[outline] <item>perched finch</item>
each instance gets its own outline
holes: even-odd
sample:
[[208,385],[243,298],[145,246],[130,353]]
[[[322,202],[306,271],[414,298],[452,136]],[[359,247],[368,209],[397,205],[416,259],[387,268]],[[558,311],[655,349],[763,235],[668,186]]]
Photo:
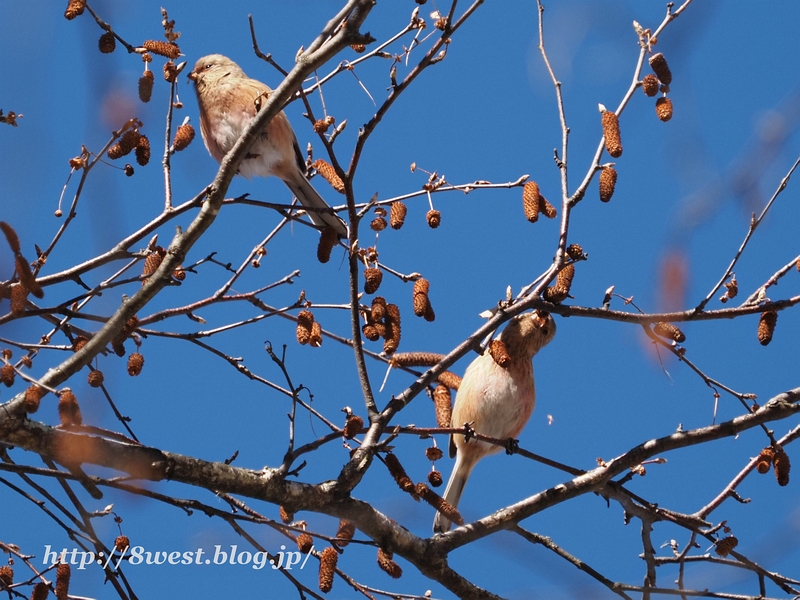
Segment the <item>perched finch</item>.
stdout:
[[[238,65],[225,56],[215,54],[200,58],[188,77],[194,83],[199,107],[201,132],[207,151],[219,162],[233,147],[272,91],[267,85],[248,77]],[[268,123],[263,132],[254,143],[239,167],[239,173],[248,178],[255,176],[269,177],[273,175],[283,180],[304,207],[311,209],[330,209],[328,205],[305,177],[305,163],[297,140],[285,113],[281,112]],[[309,210],[308,214],[314,224],[320,227],[328,226],[333,228],[340,237],[347,237],[347,227],[339,217],[330,212]]]
[[[452,413],[451,427],[460,427],[467,423],[478,433],[498,439],[516,439],[529,419],[535,406],[535,391],[532,358],[543,347],[552,340],[556,329],[555,322],[549,314],[536,311],[515,316],[498,337],[506,348],[510,361],[505,367],[500,366],[488,351],[474,360],[466,370],[457,394]],[[477,462],[485,456],[499,451],[501,447],[472,439],[467,442],[464,435],[450,435],[450,457],[456,456],[456,461],[443,498],[453,506],[457,507],[467,481]],[[451,522],[438,512],[433,523],[434,532],[441,533],[450,530]]]

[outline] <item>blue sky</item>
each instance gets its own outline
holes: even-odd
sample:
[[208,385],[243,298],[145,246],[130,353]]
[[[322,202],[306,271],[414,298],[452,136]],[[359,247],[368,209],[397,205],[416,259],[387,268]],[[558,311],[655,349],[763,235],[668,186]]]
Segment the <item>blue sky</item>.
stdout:
[[[668,124],[656,119],[652,101],[638,90],[620,120],[624,146],[615,196],[608,205],[598,202],[596,182],[573,213],[570,241],[582,244],[590,259],[578,265],[570,303],[598,307],[610,285],[648,313],[664,308],[661,273],[666,260],[684,265],[687,285],[678,309],[694,307],[720,278],[746,233],[752,212],[759,212],[798,155],[798,57],[795,43],[800,4],[776,1],[763,9],[739,1],[695,2],[662,35],[656,48],[670,60],[675,115]],[[130,179],[114,168],[98,166],[90,178],[73,225],[42,273],[49,274],[96,255],[160,213],[164,199],[159,159],[168,93],[162,80],[146,106],[135,95],[143,63],[120,47],[110,56],[97,52],[100,30],[88,14],[68,23],[52,2],[3,11],[0,38],[5,59],[0,108],[24,114],[18,128],[0,127],[0,180],[4,194],[2,219],[15,225],[29,259],[52,238],[61,222],[52,216],[69,171],[67,161],[85,146],[97,151],[124,120],[135,114],[154,145],[153,161]],[[552,149],[561,145],[555,95],[539,54],[535,7],[531,1],[487,2],[454,38],[445,61],[427,71],[400,99],[368,143],[355,186],[359,201],[419,191],[427,175],[409,170],[411,162],[458,185],[479,179],[501,184],[529,173],[554,204],[561,191]],[[524,448],[585,470],[650,438],[712,423],[714,395],[698,376],[662,352],[663,368],[637,325],[572,317],[558,320],[558,336],[536,359],[538,407],[519,441]],[[404,310],[402,349],[447,352],[483,324],[478,314],[533,280],[551,264],[559,233],[556,221],[525,222],[518,189],[434,194],[443,225],[435,231],[425,226],[426,197],[410,200],[407,225],[379,237],[381,261],[402,273],[419,272],[428,277],[437,320],[431,325],[411,316],[411,286],[387,275],[380,292]],[[109,390],[142,443],[211,460],[223,460],[239,450],[238,467],[278,465],[286,447],[288,400],[185,342],[149,337],[141,348],[147,362],[140,378],[128,378],[123,360],[110,356],[99,359]],[[570,130],[570,189],[582,181],[601,135],[597,104],[615,108],[630,84],[639,49],[631,21],[655,28],[666,11],[662,3],[569,1],[546,3],[545,43],[563,90]],[[247,15],[253,15],[261,48],[288,70],[299,47],[307,45],[342,2],[333,0],[247,3],[234,0],[225,4],[203,1],[165,6],[182,35],[178,43],[190,64],[206,53],[228,54],[251,76],[277,87],[281,76],[252,53]],[[687,356],[711,377],[762,400],[796,386],[798,319],[791,309],[781,314],[773,343],[762,348],[756,339],[756,317],[685,324]],[[262,377],[283,384],[262,343],[287,344],[287,363],[295,380],[311,388],[316,408],[337,421],[345,404],[365,415],[350,349],[328,338],[320,349],[297,346],[291,322],[274,318],[211,339]],[[452,553],[451,565],[480,585],[508,598],[613,598],[601,585],[543,549],[504,532]],[[621,507],[589,495],[524,521],[611,578],[637,584],[644,576],[638,521],[624,527]],[[729,522],[744,554],[771,570],[798,578],[800,517],[796,484],[780,489],[772,477],[751,475],[738,490],[751,504],[726,503],[711,518]],[[697,450],[676,451],[629,485],[634,492],[662,506],[693,513],[717,493],[767,442],[755,429]],[[293,303],[302,289],[314,303],[347,303],[346,265],[339,251],[326,266],[315,262],[316,233],[298,226],[277,236],[261,266],[236,283],[243,292],[302,270],[299,280],[262,296],[276,308]],[[126,536],[150,549],[179,551],[247,543],[222,522],[111,491],[92,510],[113,502]],[[140,597],[231,595],[257,589],[266,597],[292,597],[293,587],[273,572],[234,567],[128,567],[127,574]],[[516,456],[497,455],[478,466],[460,508],[471,521],[565,479],[563,474]],[[797,254],[798,193],[795,179],[770,211],[736,269],[742,300]],[[237,265],[279,220],[273,212],[238,206],[227,208],[187,259],[193,262],[216,250],[219,261]],[[0,539],[38,555],[46,545],[73,547],[70,539],[29,502],[4,489],[1,496],[8,515]],[[419,535],[428,536],[434,511],[402,494],[378,464],[354,493]],[[376,110],[356,78],[345,72],[324,87],[327,112],[349,125],[336,144],[346,158],[359,128]],[[393,591],[451,597],[400,559],[404,577],[393,582],[374,565],[374,548],[349,547],[338,565],[362,583]],[[97,2],[90,4],[129,43],[161,38],[159,2]],[[175,202],[189,199],[211,181],[217,169],[198,139],[172,161]],[[208,296],[227,279],[223,269],[206,264],[180,288],[166,289],[140,316]],[[755,578],[738,570],[696,565],[689,570],[689,586],[756,592]],[[414,1],[378,2],[364,28],[381,41],[405,26]],[[103,397],[79,375],[73,385],[88,423],[121,430]],[[335,442],[311,457],[300,479],[313,482],[335,477],[348,452]],[[278,181],[235,179],[228,194],[288,202],[288,192]],[[395,449],[414,480],[423,480],[430,467],[422,455],[429,442],[405,436]],[[390,61],[375,59],[354,71],[378,103],[385,97]],[[254,315],[252,306],[232,303],[199,311],[208,329]],[[100,598],[112,597],[97,570],[73,575],[74,594]],[[3,325],[0,336],[31,342],[46,331],[42,323],[28,319]],[[226,505],[206,491],[160,482],[151,488],[178,497],[193,497],[224,510]],[[396,422],[434,425],[428,398],[418,397]],[[315,310],[324,327],[347,338],[349,329],[346,310]],[[286,109],[302,147],[316,139],[297,102]],[[178,120],[198,118],[194,93],[181,76]],[[91,304],[92,314],[109,314],[133,288],[113,290]],[[792,272],[767,294],[774,300],[798,294],[800,274]],[[377,400],[381,406],[413,380],[395,371]],[[264,527],[248,530],[272,552],[291,542]],[[686,543],[686,532],[658,523],[652,541]],[[326,430],[303,414],[298,423],[298,440],[310,441]],[[722,394],[716,421],[742,414],[737,400]],[[310,528],[333,535],[337,523],[326,516],[306,514]],[[48,301],[70,298],[81,290],[64,283],[48,290]],[[36,358],[34,376],[66,356],[55,351]],[[177,318],[158,325],[169,331],[196,331],[197,323]],[[118,533],[108,517],[93,523],[107,543]],[[329,598],[349,598],[357,595],[338,579]],[[314,184],[331,203],[343,202],[321,179]],[[384,363],[369,362],[375,387],[384,377]],[[159,231],[164,245],[188,215]],[[54,401],[35,416],[55,425]],[[4,279],[14,270],[7,253],[0,255]],[[277,507],[253,503],[256,510],[277,519]],[[774,425],[777,438],[797,424],[784,422]],[[675,572],[662,570],[659,582],[671,586]],[[117,265],[97,272],[92,283],[113,274]],[[38,463],[17,449],[15,461]],[[316,567],[301,578],[314,587]],[[421,11],[430,22],[431,1]],[[453,369],[463,373],[468,356]],[[449,461],[437,465],[447,476]]]

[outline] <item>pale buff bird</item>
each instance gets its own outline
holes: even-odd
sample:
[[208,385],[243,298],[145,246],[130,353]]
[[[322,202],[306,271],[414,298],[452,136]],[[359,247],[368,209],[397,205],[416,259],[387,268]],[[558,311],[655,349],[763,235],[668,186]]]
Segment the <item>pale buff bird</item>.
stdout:
[[[498,439],[517,438],[528,421],[535,406],[535,391],[532,358],[543,347],[553,339],[556,329],[555,322],[549,314],[536,311],[515,316],[499,336],[511,358],[510,364],[505,368],[497,364],[488,351],[473,360],[466,370],[456,396],[451,419],[451,427],[461,427],[467,422],[478,433]],[[467,481],[474,467],[483,457],[500,451],[501,447],[472,439],[466,443],[464,435],[452,435],[450,439],[450,456],[457,458],[443,497],[453,506],[457,507]],[[438,512],[433,523],[434,532],[441,533],[450,530],[451,522]]]
[[[199,107],[201,133],[206,147],[213,158],[220,162],[236,143],[246,127],[256,115],[258,107],[265,102],[272,90],[267,85],[248,77],[238,65],[224,55],[214,54],[199,59],[188,77],[194,83]],[[330,209],[328,205],[305,177],[305,162],[295,135],[286,115],[282,111],[267,124],[264,131],[251,147],[247,156],[242,162],[238,172],[248,178],[255,176],[269,177],[273,175],[283,180],[304,207],[311,209]],[[339,217],[329,212],[318,212],[310,209],[307,213],[315,225],[332,227],[341,238],[347,237],[347,227]]]

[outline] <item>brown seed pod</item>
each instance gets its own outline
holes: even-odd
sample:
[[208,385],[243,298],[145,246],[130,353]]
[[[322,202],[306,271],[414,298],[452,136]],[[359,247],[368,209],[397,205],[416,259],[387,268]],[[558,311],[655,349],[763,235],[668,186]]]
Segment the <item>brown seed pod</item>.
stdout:
[[426,458],[431,461],[436,461],[442,458],[443,454],[442,450],[435,446],[431,446],[426,449]]
[[168,42],[156,40],[147,40],[141,45],[150,53],[166,57],[170,59],[177,59],[180,55],[180,49],[176,44]]
[[672,324],[664,322],[658,322],[654,324],[653,332],[660,337],[673,340],[678,343],[683,343],[686,339],[685,334],[676,326]]
[[151,98],[154,85],[154,75],[152,71],[146,70],[140,78],[138,82],[138,94],[141,101],[145,103],[149,102]]
[[13,386],[15,379],[16,371],[13,365],[9,364],[4,364],[0,370],[0,382],[4,383],[8,387]]
[[24,355],[20,359],[24,366],[29,369],[32,368],[32,357],[29,355]]
[[172,276],[175,280],[183,282],[186,278],[186,271],[181,267],[183,266],[180,266],[173,270],[173,272]]
[[322,229],[317,249],[317,258],[320,263],[327,263],[330,259],[332,251],[339,239],[336,230],[331,227],[327,226]]
[[175,151],[178,152],[187,148],[194,138],[195,134],[195,130],[191,124],[185,123],[178,127],[172,143]]
[[611,157],[617,158],[621,156],[623,151],[621,140],[620,128],[617,115],[610,111],[606,110],[601,113],[601,120],[605,141],[606,149]]
[[303,554],[308,554],[312,550],[313,546],[313,540],[312,536],[306,533],[302,533],[297,536],[296,541],[299,551]]
[[149,277],[155,273],[166,255],[166,250],[162,247],[158,246],[145,258],[142,275],[144,279],[143,279],[142,284],[146,283]]
[[328,163],[323,159],[317,159],[312,166],[336,191],[343,194],[345,190],[344,184],[342,180],[336,172],[333,166]]
[[715,545],[715,553],[722,557],[726,557],[738,544],[738,539],[734,536],[728,536],[717,541]]
[[152,55],[151,54],[147,52],[143,52],[141,55],[142,61],[145,63],[149,63],[153,61]]
[[427,224],[430,228],[435,229],[440,226],[441,218],[441,214],[439,210],[430,209],[426,215]]
[[429,287],[429,283],[426,279],[422,278],[415,282],[413,296],[413,310],[415,315],[423,317],[431,310],[428,294]]
[[654,97],[658,92],[660,87],[658,78],[655,75],[649,74],[642,79],[642,89],[645,94],[650,97]]
[[321,325],[317,320],[312,323],[311,330],[308,344],[312,347],[320,347],[323,341]]
[[126,164],[123,168],[123,170],[124,174],[128,177],[130,177],[134,175],[134,169],[131,164]]
[[365,268],[364,275],[364,291],[368,294],[373,294],[379,289],[382,279],[382,272],[379,268],[373,267]]
[[551,219],[557,217],[557,209],[551,204],[541,195],[540,210],[547,218]]
[[662,97],[657,100],[655,105],[656,113],[658,117],[661,121],[666,122],[672,118],[673,114],[673,106],[671,100],[667,97]]
[[78,352],[87,344],[89,340],[84,336],[78,336],[74,338],[72,346],[73,352]]
[[372,220],[370,224],[371,229],[377,232],[383,231],[388,225],[387,221],[384,217],[380,216]]
[[26,389],[25,397],[23,405],[27,413],[34,413],[38,410],[41,398],[43,398],[47,393],[44,389],[37,385],[33,384]]
[[115,160],[127,155],[135,148],[139,142],[141,135],[136,129],[128,129],[122,136],[117,143],[109,148],[107,152],[109,158]]
[[394,368],[405,367],[432,366],[441,361],[446,356],[442,354],[425,352],[405,352],[403,353],[395,353],[390,361],[390,365]]
[[322,553],[320,558],[319,575],[319,589],[323,592],[328,593],[332,588],[336,566],[338,561],[338,553],[333,547],[327,547]]
[[16,317],[23,316],[26,311],[28,292],[20,283],[19,285],[12,286],[10,292],[10,308],[12,315]]
[[522,197],[523,203],[523,208],[525,216],[528,221],[533,223],[537,221],[539,216],[541,199],[542,199],[539,187],[537,183],[529,180],[523,187],[523,193]]
[[557,275],[555,285],[547,288],[543,295],[544,299],[550,302],[559,303],[568,297],[574,275],[574,264],[569,262]]
[[425,483],[417,483],[416,490],[417,495],[433,507],[450,521],[460,526],[464,524],[464,521],[457,509],[433,491]]
[[69,0],[66,10],[64,15],[67,20],[71,20],[75,18],[83,13],[86,5],[86,0]]
[[46,600],[49,594],[49,588],[48,583],[40,582],[36,584],[32,593],[31,600]]
[[65,388],[61,393],[59,397],[58,408],[59,415],[62,426],[78,425],[82,425],[82,415],[76,398],[74,394],[69,388]]
[[379,548],[377,554],[377,562],[380,568],[384,571],[391,577],[395,579],[402,577],[402,569],[393,559],[393,553],[384,551],[383,549]]
[[356,529],[355,525],[347,520],[341,519],[337,531],[336,536],[337,540],[332,542],[339,547],[343,547],[347,546],[354,536]]
[[440,471],[433,470],[428,473],[428,482],[434,487],[439,487],[443,484],[443,479]]
[[390,225],[393,229],[398,230],[403,226],[407,212],[407,206],[401,201],[396,201],[391,203],[390,210]]
[[294,520],[294,514],[287,511],[283,506],[279,506],[279,514],[281,521],[285,524],[291,524]]
[[662,53],[658,53],[650,57],[649,62],[651,67],[662,84],[669,86],[672,80],[672,75],[667,63],[667,62]]
[[92,387],[101,387],[104,381],[104,374],[99,370],[95,369],[90,371],[88,375],[88,384]]
[[376,322],[381,321],[385,318],[387,304],[385,299],[380,296],[375,296],[372,301],[371,308],[371,316],[372,320]]
[[778,317],[777,311],[773,310],[763,311],[760,317],[757,333],[757,337],[761,345],[766,346],[771,342]]
[[13,585],[13,576],[14,572],[12,566],[4,565],[0,567],[0,582],[4,583],[6,587]]
[[115,50],[116,46],[116,40],[114,34],[111,32],[105,32],[99,39],[98,43],[100,52],[103,53],[111,53]]
[[144,362],[144,358],[141,353],[135,352],[130,355],[128,359],[127,369],[129,376],[137,376],[141,373]]
[[114,548],[115,550],[121,553],[126,552],[130,547],[130,541],[128,537],[124,535],[120,535],[115,539]]
[[788,455],[782,447],[778,447],[775,451],[773,463],[774,467],[774,471],[777,481],[780,486],[786,486],[789,482],[790,463]]
[[57,600],[67,600],[69,592],[69,587],[71,575],[71,568],[69,564],[63,562],[58,564],[56,571],[56,589],[55,591]]
[[357,415],[351,414],[346,419],[345,425],[343,429],[343,436],[347,439],[353,439],[360,431],[363,427],[364,423],[362,418]]
[[435,409],[437,424],[438,428],[448,428],[451,426],[452,408],[452,398],[450,388],[446,385],[439,383],[433,391],[433,398]]
[[401,490],[414,495],[414,485],[412,481],[407,475],[398,458],[392,453],[387,453],[384,463]]
[[772,465],[775,455],[775,450],[770,446],[768,446],[763,449],[759,455],[757,465],[757,471],[761,474],[766,474],[770,469]]
[[381,336],[375,324],[367,323],[362,326],[362,335],[370,341],[377,341]]
[[603,168],[599,177],[599,194],[601,202],[608,202],[613,196],[617,179],[617,170],[613,167],[609,166]]
[[11,225],[5,222],[0,221],[0,229],[4,234],[6,238],[8,244],[11,250],[15,254],[21,253],[21,247],[19,238],[16,232]]
[[571,259],[575,261],[587,259],[583,251],[582,247],[578,244],[572,244],[566,248],[566,253]]
[[165,80],[169,83],[173,83],[177,80],[178,72],[177,65],[171,60],[164,64],[163,69],[163,75]]
[[148,138],[144,135],[140,135],[139,141],[136,147],[135,152],[137,163],[141,166],[146,166],[149,162],[151,154],[150,143]]
[[490,355],[494,360],[496,364],[503,368],[508,368],[511,363],[511,358],[504,342],[498,338],[496,338],[489,344],[488,351]]
[[450,389],[454,390],[458,390],[460,386],[462,379],[461,377],[449,371],[444,371],[437,376],[437,381],[445,386]]
[[385,325],[386,330],[384,336],[384,353],[388,354],[392,354],[398,349],[401,337],[400,311],[398,306],[393,304],[387,304],[386,312]]
[[314,315],[308,310],[303,310],[298,313],[296,333],[298,343],[304,345],[309,343],[311,336],[311,332],[314,321]]
[[352,50],[359,54],[364,52],[366,48],[365,44],[351,44],[350,46]]
[[324,119],[319,119],[314,122],[313,127],[314,131],[319,134],[325,133],[328,131],[330,124]]
[[10,360],[13,356],[13,351],[9,348],[4,348],[2,351],[2,358],[6,360]]
[[31,270],[30,265],[27,261],[21,254],[17,253],[15,259],[16,270],[20,283],[29,293],[34,295],[37,298],[44,298],[44,292],[41,286],[36,280]]
[[730,282],[725,283],[726,291],[725,295],[720,299],[723,303],[730,299],[735,298],[738,294],[738,282],[735,276],[733,276]]

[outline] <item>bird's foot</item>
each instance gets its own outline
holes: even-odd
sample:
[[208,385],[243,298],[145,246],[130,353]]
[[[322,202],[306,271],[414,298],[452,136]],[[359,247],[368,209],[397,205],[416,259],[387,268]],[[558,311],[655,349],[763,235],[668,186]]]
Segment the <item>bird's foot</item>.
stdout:
[[517,439],[509,438],[505,444],[505,450],[507,455],[511,455],[516,453],[519,448],[519,440]]

